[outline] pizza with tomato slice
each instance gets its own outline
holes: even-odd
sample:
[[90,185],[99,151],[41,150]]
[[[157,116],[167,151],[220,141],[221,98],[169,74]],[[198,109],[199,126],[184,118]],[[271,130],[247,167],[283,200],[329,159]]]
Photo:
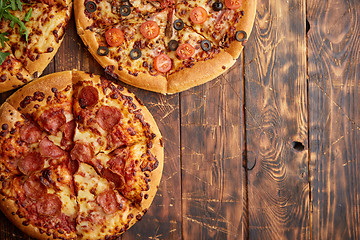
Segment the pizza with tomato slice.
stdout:
[[0,93],[16,88],[25,84],[41,75],[43,71],[55,55],[63,39],[65,33],[65,29],[69,21],[72,9],[72,0],[3,0],[0,5]]
[[256,8],[256,0],[125,0],[74,0],[74,7],[77,30],[84,43],[96,60],[105,68],[105,72],[115,78],[134,86],[152,91],[168,94],[179,92],[201,84],[211,80],[223,73],[233,65],[240,54],[248,38],[254,21]]
[[163,144],[161,135],[155,122],[150,113],[138,98],[124,88],[109,81],[102,77],[74,70],[51,74],[33,81],[10,96],[0,108],[0,195],[1,199],[0,208],[3,212],[16,226],[29,235],[38,239],[82,239],[86,240],[115,238],[127,230],[146,213],[156,193],[162,173],[163,165]]

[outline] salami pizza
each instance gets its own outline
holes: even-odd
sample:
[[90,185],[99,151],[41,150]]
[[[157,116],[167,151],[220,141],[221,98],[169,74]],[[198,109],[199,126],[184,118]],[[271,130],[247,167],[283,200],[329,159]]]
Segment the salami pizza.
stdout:
[[72,11],[72,0],[3,0],[0,5],[0,93],[19,87],[39,76],[55,55],[63,39],[64,33]]
[[38,239],[113,239],[128,229],[146,213],[156,193],[162,173],[163,165],[163,144],[161,135],[153,118],[142,102],[126,89],[111,82],[102,77],[74,70],[47,75],[28,84],[10,96],[0,108],[0,207],[3,212],[16,226],[29,235]]
[[256,0],[124,0],[74,0],[74,7],[77,30],[84,43],[96,60],[105,68],[105,72],[115,78],[140,88],[162,93],[176,93],[201,84],[211,80],[223,73],[233,65],[240,54],[252,28],[255,15]]

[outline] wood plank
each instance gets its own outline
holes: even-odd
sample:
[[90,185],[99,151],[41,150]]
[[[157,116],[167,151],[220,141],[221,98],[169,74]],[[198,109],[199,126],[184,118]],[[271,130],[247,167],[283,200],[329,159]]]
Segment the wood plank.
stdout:
[[242,166],[243,133],[242,104],[242,88],[243,84],[240,59],[229,71],[211,82],[189,90],[181,94],[181,140],[182,172],[182,193],[183,239],[242,239],[246,234],[244,213],[243,209],[244,205],[243,197],[245,188],[242,184],[246,184],[244,170]]
[[297,0],[258,0],[257,14],[253,31],[249,41],[254,43],[245,48],[246,112],[246,126],[248,161],[257,163],[248,173],[249,229],[249,239],[309,239],[309,195],[308,172],[308,125],[306,75],[305,1]]
[[308,34],[309,105],[311,160],[311,175],[312,217],[312,233],[313,239],[360,239],[360,116],[360,59],[360,2],[356,0],[308,0],[308,18],[310,25],[310,30]]

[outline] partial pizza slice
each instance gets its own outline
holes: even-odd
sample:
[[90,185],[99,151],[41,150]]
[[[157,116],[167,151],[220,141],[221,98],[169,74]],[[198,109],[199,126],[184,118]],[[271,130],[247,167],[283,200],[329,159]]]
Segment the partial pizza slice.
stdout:
[[137,142],[144,142],[148,141],[150,144],[160,138],[160,134],[153,119],[148,111],[142,103],[138,101],[136,97],[121,86],[117,86],[104,78],[77,71],[73,73],[74,83],[74,102],[73,106],[74,116],[77,124],[74,139],[75,145],[71,152],[72,159],[87,162],[100,152],[109,153],[119,147],[131,145]]
[[15,57],[11,50],[10,46],[9,46],[5,41],[3,47],[0,43],[0,50],[5,57],[2,64],[0,66],[0,92],[4,92],[20,86],[27,83],[28,81],[33,79],[33,78],[29,72],[25,69],[24,68],[22,63],[18,60]]
[[252,27],[254,16],[247,16],[247,14],[255,15],[255,9],[256,1],[228,0],[216,1],[216,2],[204,0],[179,0],[175,9],[175,15],[187,25],[193,28],[198,33],[204,36],[205,38],[214,42],[219,46],[230,49],[226,50],[235,58],[238,57],[248,36],[249,36]]
[[76,228],[78,235],[78,239],[84,240],[103,239],[109,239],[121,234],[137,221],[136,220],[135,216],[143,214],[115,190],[113,184],[109,182],[98,174],[92,166],[81,162],[78,170],[74,176],[75,180],[75,184],[77,191],[77,196],[79,207],[79,212],[76,223]]
[[71,172],[65,164],[48,167],[40,172],[35,172],[29,175],[15,177],[7,179],[3,182],[3,187],[1,194],[3,202],[0,207],[3,212],[17,227],[31,236],[40,239],[48,239],[46,238],[56,239],[60,238],[67,239],[77,239],[75,228],[75,222],[78,210],[73,183],[73,178]]
[[43,141],[43,145],[52,145],[54,144],[64,150],[69,150],[72,146],[72,140],[75,128],[75,123],[72,112],[72,72],[70,71],[58,73],[46,76],[40,81],[36,80],[29,84],[27,88],[20,89],[6,101],[8,102],[28,118],[35,122],[40,128],[48,134],[48,139]]
[[10,47],[16,59],[20,61],[30,74],[34,76],[35,78],[39,76],[54,56],[61,43],[65,33],[65,29],[70,18],[72,6],[71,2],[67,5],[55,4],[50,7],[47,4],[34,2],[36,3],[23,4],[22,11],[18,10],[15,11],[9,10],[12,15],[22,20],[25,19],[24,26],[28,30],[20,29],[19,25],[3,19],[0,26],[0,31],[3,33],[7,33],[8,41],[6,42]]
[[[143,18],[139,17],[126,20],[114,25],[110,25],[104,28],[94,28],[85,31],[80,35],[92,54],[105,69],[106,73],[116,78],[143,88],[153,89],[157,89],[157,91],[165,93],[167,88],[167,81],[165,75],[165,65],[162,69],[156,67],[155,62],[156,58],[165,54],[166,48],[164,38],[167,23],[168,11],[163,11],[150,14]],[[171,68],[171,62],[166,67]]]

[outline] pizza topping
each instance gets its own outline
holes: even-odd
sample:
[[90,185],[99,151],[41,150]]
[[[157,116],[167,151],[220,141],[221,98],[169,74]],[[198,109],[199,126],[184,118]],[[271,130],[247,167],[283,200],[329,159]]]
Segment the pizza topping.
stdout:
[[131,11],[131,9],[129,5],[124,5],[120,7],[119,12],[121,16],[126,16],[130,15]]
[[129,157],[129,149],[127,148],[119,148],[114,151],[115,156],[107,163],[107,164],[112,171],[120,174],[123,175],[126,161]]
[[184,27],[184,22],[180,19],[176,19],[178,20],[175,20],[173,25],[174,25],[175,30],[179,30],[178,31],[183,29]]
[[240,42],[244,42],[247,38],[247,33],[245,31],[241,30],[239,31],[237,31],[235,36],[236,40]]
[[225,0],[225,5],[230,9],[237,9],[241,7],[242,3],[241,4],[242,0]]
[[209,51],[211,48],[211,42],[208,40],[203,40],[201,43],[201,48],[205,51]]
[[195,52],[195,48],[189,44],[185,43],[186,44],[181,44],[177,49],[177,54],[180,58],[184,60],[190,58]]
[[107,131],[111,130],[117,123],[119,123],[122,116],[120,112],[117,108],[113,107],[106,106],[102,106],[97,113],[95,118],[101,128]]
[[71,120],[73,121],[68,122],[65,124],[64,133],[64,139],[68,140],[72,140],[74,136],[76,125],[75,120]]
[[148,39],[152,39],[158,36],[160,32],[160,29],[158,25],[155,21],[147,21],[140,26],[140,31],[143,36]]
[[172,40],[168,43],[168,47],[170,51],[176,51],[179,45],[178,41],[174,40]]
[[87,11],[90,13],[95,12],[97,10],[97,6],[95,2],[91,1],[88,1],[85,6]]
[[66,118],[62,109],[55,110],[51,109],[50,110],[46,110],[45,112],[41,114],[40,118],[40,122],[42,123],[43,128],[47,131],[52,134],[56,134],[59,130],[61,126],[63,126],[66,122]]
[[104,56],[108,55],[109,51],[109,49],[105,46],[99,46],[98,51],[97,49],[97,54],[100,56]]
[[48,216],[52,216],[60,214],[61,210],[62,203],[61,200],[57,195],[53,194],[46,194],[43,196],[37,201],[36,206],[37,211],[39,215]]
[[110,214],[114,213],[118,210],[120,209],[120,205],[117,201],[116,195],[114,191],[112,190],[106,190],[98,195],[96,200],[97,200],[98,203],[103,209],[106,214]]
[[34,172],[40,170],[44,167],[44,160],[40,154],[41,153],[35,152],[31,152],[24,157],[18,160],[18,167],[21,172],[26,175],[29,175]]
[[142,55],[142,53],[140,49],[136,48],[132,49],[130,52],[130,56],[132,60],[136,60],[140,58]]
[[223,9],[223,5],[222,2],[214,2],[212,6],[213,10],[215,11],[219,11]]
[[47,157],[58,158],[65,155],[67,153],[57,146],[51,141],[46,137],[40,142],[39,147],[40,154]]
[[79,104],[81,108],[91,107],[97,104],[97,103],[99,99],[99,95],[98,91],[95,87],[91,86],[84,86],[86,87],[82,88],[79,94],[78,98]]
[[40,129],[33,124],[31,123],[30,123],[23,125],[20,129],[20,139],[25,142],[31,144],[39,141],[42,133]]
[[206,10],[202,7],[195,7],[190,13],[190,18],[192,22],[196,24],[200,24],[204,23],[207,19],[208,14]]
[[81,162],[85,162],[90,163],[94,155],[93,148],[92,150],[91,146],[83,143],[76,143],[74,147],[71,151],[70,155],[72,160],[77,160]]
[[31,177],[24,182],[23,187],[24,192],[26,197],[27,197],[32,200],[36,200],[42,197],[47,191],[46,187],[41,183],[40,179],[32,175]]
[[105,34],[105,37],[108,44],[113,47],[119,46],[123,43],[124,39],[124,35],[122,31],[120,29],[116,28],[112,28],[112,29],[107,30]]
[[157,71],[164,73],[168,72],[171,68],[172,67],[172,63],[170,57],[165,54],[159,54],[154,60],[154,66]]

